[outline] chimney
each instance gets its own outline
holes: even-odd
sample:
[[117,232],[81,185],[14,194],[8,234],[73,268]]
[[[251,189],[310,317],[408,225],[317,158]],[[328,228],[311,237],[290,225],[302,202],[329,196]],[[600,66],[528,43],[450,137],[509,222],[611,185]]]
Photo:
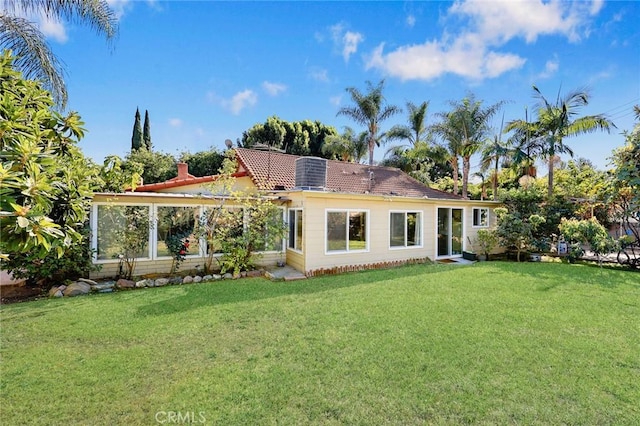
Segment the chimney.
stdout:
[[181,162],[177,164],[178,174],[177,178],[178,180],[187,179],[189,178],[188,168],[188,164],[183,162]]

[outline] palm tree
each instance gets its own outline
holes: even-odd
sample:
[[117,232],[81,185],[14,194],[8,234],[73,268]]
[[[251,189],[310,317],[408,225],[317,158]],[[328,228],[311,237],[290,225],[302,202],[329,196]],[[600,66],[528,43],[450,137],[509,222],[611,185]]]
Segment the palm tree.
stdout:
[[361,132],[360,134],[356,135],[353,129],[345,125],[343,135],[331,135],[326,138],[322,148],[322,153],[327,156],[340,158],[340,160],[358,163],[365,157],[367,148],[367,132]]
[[409,125],[394,125],[386,134],[386,140],[407,140],[413,147],[423,141],[427,143],[430,139],[430,130],[426,125],[426,117],[429,103],[426,101],[417,106],[411,102],[407,102],[408,120]]
[[585,89],[572,90],[563,97],[558,93],[555,103],[551,104],[543,95],[539,89],[534,85],[534,96],[538,101],[537,120],[532,122],[517,120],[508,123],[506,131],[515,130],[529,134],[539,157],[547,161],[548,165],[548,198],[551,198],[553,194],[554,162],[557,155],[566,153],[573,157],[573,150],[568,146],[564,144],[564,138],[600,130],[610,132],[610,128],[616,126],[602,114],[585,116],[576,118],[579,108],[588,104],[589,94]]
[[462,158],[462,197],[467,198],[471,156],[479,150],[490,129],[489,121],[498,111],[504,102],[499,102],[483,108],[481,100],[476,100],[475,95],[471,94],[459,102],[450,102],[452,108],[451,112],[438,114],[444,119],[435,126],[434,130],[442,136],[447,142],[449,151],[451,155],[451,163],[454,168],[454,191],[457,192],[457,170],[458,158]]
[[498,136],[494,136],[493,140],[489,140],[482,150],[481,169],[486,171],[493,166],[493,170],[491,174],[493,196],[493,200],[497,200],[498,190],[498,178],[500,161],[507,158],[513,152],[508,147],[504,145]]
[[108,39],[113,38],[117,32],[117,18],[115,13],[109,6],[108,2],[104,0],[3,0],[0,4],[0,47],[10,50],[16,55],[15,65],[27,79],[39,79],[43,81],[44,85],[52,94],[59,106],[64,107],[68,97],[64,80],[64,67],[46,43],[45,36],[39,29],[36,24],[25,17],[40,15],[49,20],[66,20],[87,25],[100,34],[104,35]]
[[368,92],[365,95],[356,88],[350,87],[345,90],[350,94],[354,105],[341,108],[336,115],[344,115],[351,118],[357,123],[367,128],[367,141],[369,153],[369,165],[373,165],[374,159],[373,160],[375,146],[380,146],[381,135],[379,133],[379,123],[402,111],[398,107],[391,105],[385,105],[385,99],[383,95],[384,80],[381,80],[376,87],[369,81],[367,81]]

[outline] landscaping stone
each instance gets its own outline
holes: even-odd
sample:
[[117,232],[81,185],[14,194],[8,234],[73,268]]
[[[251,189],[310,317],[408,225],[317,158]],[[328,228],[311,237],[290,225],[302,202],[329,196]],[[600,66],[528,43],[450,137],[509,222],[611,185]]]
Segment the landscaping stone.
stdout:
[[56,293],[60,291],[61,295],[62,294],[60,290],[59,291],[59,286],[54,286],[49,290],[48,295],[50,297],[58,297],[53,295],[57,294]]
[[182,283],[185,284],[193,283],[194,279],[192,276],[186,276],[182,279]]
[[123,279],[119,279],[116,283],[116,288],[121,289],[130,289],[135,288],[136,284],[134,281]]
[[261,277],[263,274],[263,272],[259,270],[251,270],[253,271],[248,271],[246,274],[247,277]]
[[78,281],[86,283],[90,285],[91,286],[99,284],[95,281],[90,279],[84,278],[79,278]]
[[206,275],[202,277],[202,280],[205,281],[210,281],[214,278],[213,277],[212,275]]
[[97,293],[110,293],[114,291],[114,289],[112,288],[105,288],[97,291],[99,292]]
[[171,277],[169,280],[169,284],[182,284],[182,277],[177,276],[175,277]]
[[62,291],[58,290],[51,296],[50,297],[56,298],[60,298],[64,296]]
[[193,282],[195,283],[199,283],[203,281],[203,278],[200,276],[194,276],[193,278]]
[[112,291],[115,285],[115,282],[111,281],[106,281],[108,282],[96,283],[97,284],[91,286],[91,290],[93,291],[100,292],[104,292],[104,290],[107,290]]
[[212,276],[214,280],[218,280],[222,279],[222,276],[219,274],[213,274],[213,276]]
[[156,280],[155,281],[155,286],[158,287],[164,286],[168,284],[169,284],[169,279],[165,278],[160,278]]
[[144,279],[139,281],[138,280],[135,284],[135,287],[138,288],[143,288],[148,287],[148,282],[149,280]]
[[242,271],[240,274],[240,277],[245,278],[247,276],[247,272],[246,271]]
[[230,273],[225,273],[223,276],[224,279],[232,279],[233,277],[234,276]]
[[63,292],[64,296],[70,297],[87,294],[91,291],[91,287],[89,284],[82,282],[72,282]]
[[67,287],[67,286],[63,284],[63,285],[58,286],[58,288],[60,291],[64,291]]
[[155,281],[156,280],[151,279],[147,279],[147,287],[154,287],[156,286]]

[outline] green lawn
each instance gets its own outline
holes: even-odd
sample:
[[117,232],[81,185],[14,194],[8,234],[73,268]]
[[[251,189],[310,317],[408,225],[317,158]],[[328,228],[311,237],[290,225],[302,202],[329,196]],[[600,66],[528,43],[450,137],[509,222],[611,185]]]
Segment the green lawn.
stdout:
[[173,411],[210,424],[462,424],[640,424],[640,274],[580,265],[488,262],[468,266],[426,265],[278,283],[252,279],[149,289],[67,299],[45,300],[1,307],[0,424],[155,424]]

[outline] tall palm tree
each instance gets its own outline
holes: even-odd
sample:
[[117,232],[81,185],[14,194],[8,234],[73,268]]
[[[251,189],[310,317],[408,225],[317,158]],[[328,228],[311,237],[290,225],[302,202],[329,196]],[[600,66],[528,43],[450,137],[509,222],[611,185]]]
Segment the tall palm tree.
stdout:
[[406,103],[408,115],[408,125],[394,125],[386,134],[386,140],[407,140],[411,146],[415,146],[421,142],[426,142],[430,141],[430,130],[428,126],[426,126],[426,119],[429,102],[427,100],[418,106],[417,106],[411,102]]
[[498,178],[500,163],[500,161],[507,158],[512,152],[500,139],[496,134],[493,139],[489,139],[487,143],[482,150],[481,169],[485,171],[492,167],[494,167],[490,176],[492,182],[493,200],[497,200],[498,192]]
[[360,134],[356,135],[353,129],[345,125],[344,132],[340,135],[333,135],[327,136],[322,147],[322,153],[327,156],[336,157],[343,161],[353,162],[358,163],[365,157],[367,149],[367,132],[361,132]]
[[490,129],[490,120],[500,109],[504,102],[500,102],[484,107],[481,100],[476,100],[475,95],[471,94],[458,102],[454,101],[450,102],[452,108],[451,112],[438,114],[444,119],[435,126],[434,130],[442,136],[447,142],[451,156],[452,166],[454,166],[454,191],[457,190],[457,169],[458,158],[462,158],[462,198],[468,198],[468,185],[471,156],[479,150]]
[[364,94],[356,88],[350,87],[345,90],[350,94],[353,105],[348,107],[344,107],[339,110],[337,115],[343,115],[352,119],[357,123],[366,127],[368,135],[367,140],[369,155],[369,164],[373,166],[374,158],[373,160],[375,147],[380,145],[381,136],[379,133],[379,126],[381,122],[402,111],[397,106],[389,105],[385,105],[385,99],[383,95],[384,80],[382,80],[375,86],[369,81],[366,82],[368,91]]
[[45,86],[52,94],[59,106],[64,107],[68,97],[64,77],[64,67],[47,44],[45,36],[34,22],[25,17],[40,15],[46,19],[59,21],[66,20],[77,23],[85,24],[108,39],[113,38],[117,32],[117,18],[115,13],[109,6],[108,2],[104,0],[3,0],[0,4],[0,47],[10,50],[16,55],[15,66],[21,71],[26,78],[42,80]]
[[587,105],[590,96],[587,90],[579,89],[571,91],[564,96],[558,92],[555,103],[551,104],[534,84],[533,88],[534,96],[538,101],[537,108],[537,119],[533,122],[517,120],[508,123],[506,131],[513,130],[525,131],[532,135],[532,141],[536,142],[537,155],[548,162],[548,198],[553,197],[554,162],[557,155],[566,153],[573,157],[573,150],[568,146],[564,144],[564,138],[592,132],[599,130],[610,132],[611,127],[615,128],[614,123],[602,114],[576,117],[579,108]]

